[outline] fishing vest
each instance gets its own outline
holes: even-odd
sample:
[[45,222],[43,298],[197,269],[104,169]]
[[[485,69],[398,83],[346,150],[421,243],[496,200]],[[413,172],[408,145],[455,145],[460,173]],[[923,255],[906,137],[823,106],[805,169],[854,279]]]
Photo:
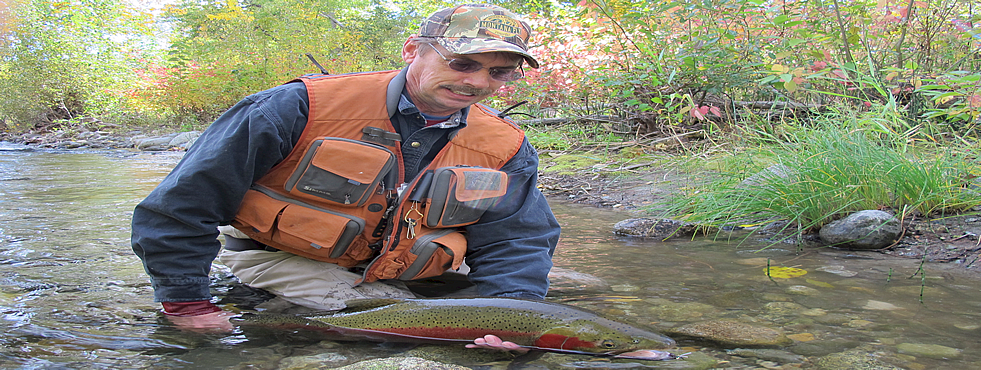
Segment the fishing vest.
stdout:
[[399,71],[388,71],[341,75],[300,77],[308,92],[310,109],[306,127],[291,152],[248,190],[231,225],[258,242],[296,255],[349,267],[370,261],[358,283],[386,279],[414,280],[438,275],[461,265],[467,249],[462,227],[477,222],[481,214],[506,194],[508,175],[498,170],[516,154],[524,139],[524,132],[481,105],[470,106],[466,127],[459,130],[439,152],[429,166],[407,184],[400,187],[404,170],[399,140],[385,104],[388,85]]

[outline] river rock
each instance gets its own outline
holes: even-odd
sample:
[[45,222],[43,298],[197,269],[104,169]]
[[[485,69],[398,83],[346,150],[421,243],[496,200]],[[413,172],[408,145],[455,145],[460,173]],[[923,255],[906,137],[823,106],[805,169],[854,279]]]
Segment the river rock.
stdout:
[[793,295],[814,296],[819,295],[820,291],[816,289],[807,286],[799,285],[795,285],[786,288],[785,293]]
[[839,265],[826,265],[828,266],[823,266],[815,270],[838,275],[844,277],[855,277],[858,273],[854,271],[849,270],[843,266]]
[[174,148],[189,149],[202,133],[198,131],[190,131],[188,132],[183,132],[178,134],[168,143],[169,149]]
[[792,302],[770,302],[764,305],[764,309],[767,313],[771,314],[780,315],[789,315],[799,313],[802,311],[806,310],[806,307],[796,303]]
[[782,164],[775,164],[747,178],[740,183],[738,187],[743,188],[755,187],[776,180],[784,181],[790,178],[790,176],[796,172],[789,167]]
[[586,290],[599,291],[606,291],[610,290],[610,286],[605,280],[593,275],[579,272],[569,269],[554,267],[549,271],[548,277],[550,282],[549,288],[550,292],[573,291],[582,291]]
[[902,231],[900,222],[892,215],[886,212],[877,210],[864,210],[852,214],[840,220],[834,221],[822,227],[819,232],[821,239],[827,243],[842,247],[853,249],[879,249],[893,244],[899,237]]
[[890,303],[874,300],[868,300],[862,308],[868,310],[887,311],[898,310],[903,308]]
[[727,350],[726,352],[731,355],[752,358],[758,358],[762,360],[779,362],[780,363],[795,363],[804,361],[804,357],[787,351],[775,349],[756,349],[736,348],[738,349]]
[[327,369],[334,368],[343,363],[349,361],[347,357],[334,352],[326,352],[314,355],[306,356],[287,357],[280,361],[278,368],[286,370],[313,369]]
[[170,144],[178,134],[165,135],[165,136],[145,138],[133,138],[134,148],[145,151],[165,151],[171,148]]
[[775,329],[729,320],[711,320],[686,325],[676,328],[669,329],[669,334],[673,334],[701,339],[711,341],[726,347],[773,347],[789,345],[793,342],[782,332]]
[[[441,363],[416,357],[392,357],[390,358],[382,358],[363,361],[337,368],[340,370],[390,370],[413,369],[446,370],[469,370],[470,368],[457,365]],[[306,369],[318,369],[318,367],[307,367]],[[331,367],[323,367],[326,369]]]
[[814,369],[821,370],[902,370],[902,368],[896,367],[883,362],[873,353],[862,350],[854,350],[850,351],[835,353],[822,357],[814,362]]
[[654,304],[650,309],[651,315],[661,321],[693,321],[697,319],[701,319],[704,315],[712,314],[720,311],[715,307],[707,304],[695,302],[684,302],[678,303],[660,299],[654,300],[646,300]]
[[912,355],[918,357],[924,357],[936,359],[951,359],[958,358],[962,355],[962,350],[945,346],[933,344],[907,343],[902,343],[897,345],[897,351],[902,354]]
[[794,353],[804,356],[825,356],[831,354],[850,350],[862,344],[861,342],[854,340],[838,338],[827,340],[816,340],[797,343],[788,349]]
[[698,225],[670,219],[640,218],[622,220],[616,223],[613,230],[616,235],[637,237],[654,238],[664,240],[673,237],[691,237],[699,230]]

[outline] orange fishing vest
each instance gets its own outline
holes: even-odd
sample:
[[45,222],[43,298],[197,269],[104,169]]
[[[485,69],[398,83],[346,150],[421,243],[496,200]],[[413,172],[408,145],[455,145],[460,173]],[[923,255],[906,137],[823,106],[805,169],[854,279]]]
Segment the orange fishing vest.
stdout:
[[370,260],[362,280],[368,282],[383,279],[409,280],[435,276],[459,267],[466,252],[466,240],[459,225],[444,226],[425,219],[430,201],[415,202],[407,200],[424,173],[453,166],[467,166],[498,170],[517,153],[524,139],[524,132],[479,104],[471,106],[466,127],[459,130],[437,155],[427,169],[411,182],[399,200],[395,190],[404,172],[399,142],[391,140],[395,132],[385,104],[387,86],[399,71],[387,71],[344,75],[301,77],[308,91],[310,106],[307,125],[290,154],[255,183],[245,196],[232,225],[256,241],[281,250],[309,258],[351,267]]

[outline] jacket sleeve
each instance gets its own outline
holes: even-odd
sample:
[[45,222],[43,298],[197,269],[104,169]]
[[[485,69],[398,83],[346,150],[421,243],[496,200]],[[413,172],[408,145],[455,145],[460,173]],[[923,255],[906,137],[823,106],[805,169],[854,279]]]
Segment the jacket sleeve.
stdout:
[[552,266],[551,258],[560,234],[560,227],[544,197],[537,187],[538,159],[537,154],[526,138],[518,152],[502,169],[509,177],[508,192],[501,202],[487,211],[476,224],[467,227],[468,251],[466,263],[471,267],[469,278],[476,286],[480,295],[540,299],[544,298],[548,289],[548,273]]
[[249,96],[228,110],[206,130],[173,170],[134,210],[132,224],[132,249],[142,260],[155,292],[155,302],[184,302],[210,299],[209,276],[211,265],[220,250],[217,226],[227,224],[233,219],[245,193],[253,183],[288,154],[305,125],[308,108],[306,90],[302,83],[290,83]]

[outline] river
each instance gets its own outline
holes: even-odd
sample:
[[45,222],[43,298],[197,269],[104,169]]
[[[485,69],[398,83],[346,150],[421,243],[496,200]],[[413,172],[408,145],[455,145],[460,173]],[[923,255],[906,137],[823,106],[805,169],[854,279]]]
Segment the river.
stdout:
[[[682,340],[683,349],[718,363],[717,367],[748,369],[791,369],[817,362],[828,356],[855,351],[878,362],[908,369],[981,369],[981,294],[976,277],[949,266],[894,259],[829,250],[796,251],[793,247],[776,246],[758,253],[762,245],[706,240],[662,242],[615,237],[610,226],[629,214],[554,201],[552,205],[564,231],[554,259],[557,267],[592,275],[606,282],[592,285],[558,280],[549,299],[579,306],[662,331],[698,321],[728,319],[782,330],[794,339],[793,344],[777,349],[778,357],[762,351],[727,352],[727,348],[700,341]],[[139,260],[131,251],[129,240],[131,211],[178,162],[182,153],[170,152],[20,150],[16,145],[0,144],[0,368],[19,369],[296,368],[299,357],[321,359],[320,364],[346,365],[370,357],[394,357],[407,348],[364,343],[338,345],[295,333],[263,333],[199,334],[179,332],[162,318]],[[685,360],[661,363],[597,360],[568,355],[550,355],[527,368],[696,368]],[[214,295],[230,303],[245,289],[218,263],[213,270]],[[783,279],[765,274],[766,265],[799,268],[807,275]],[[478,369],[500,366],[470,363],[459,362]]]

